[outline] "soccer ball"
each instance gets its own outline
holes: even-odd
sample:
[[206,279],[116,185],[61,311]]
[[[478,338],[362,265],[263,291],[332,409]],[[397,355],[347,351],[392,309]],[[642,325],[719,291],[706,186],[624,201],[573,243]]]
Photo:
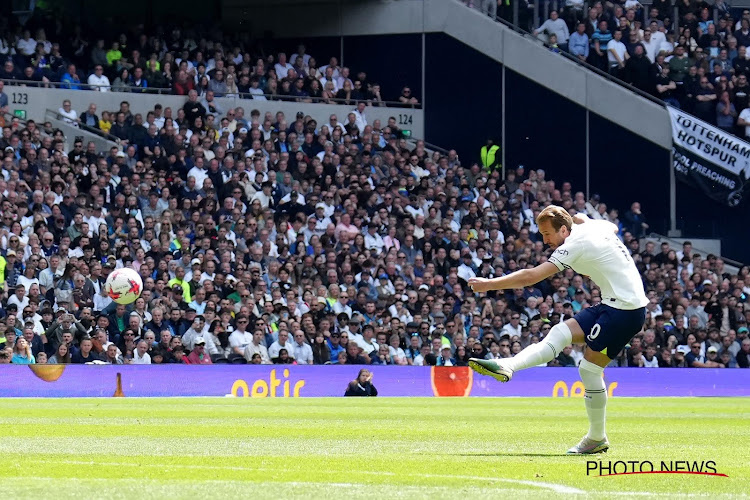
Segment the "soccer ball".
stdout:
[[142,280],[138,273],[132,268],[120,268],[111,272],[106,281],[105,286],[105,290],[109,297],[119,304],[128,304],[132,303],[140,296],[143,285]]

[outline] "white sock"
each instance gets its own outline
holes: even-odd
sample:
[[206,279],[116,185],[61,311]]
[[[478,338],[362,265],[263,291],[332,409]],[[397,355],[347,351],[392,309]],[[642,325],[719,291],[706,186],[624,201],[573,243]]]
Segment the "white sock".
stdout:
[[585,392],[584,399],[590,425],[587,438],[597,441],[603,440],[606,436],[605,427],[607,397],[606,387],[603,378],[603,368],[595,364],[583,359],[579,366],[579,372],[585,388]]
[[554,326],[546,337],[539,342],[528,346],[516,355],[516,356],[502,360],[503,365],[515,371],[537,366],[541,364],[546,363],[557,357],[564,347],[572,343],[572,333],[567,325],[561,322]]

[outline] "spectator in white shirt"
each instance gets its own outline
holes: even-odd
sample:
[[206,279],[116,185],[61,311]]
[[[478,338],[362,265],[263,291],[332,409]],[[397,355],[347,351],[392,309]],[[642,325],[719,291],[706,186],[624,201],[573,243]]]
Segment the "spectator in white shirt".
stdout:
[[334,69],[330,66],[325,70],[324,77],[320,79],[321,87],[325,89],[327,82],[332,82],[333,86],[333,92],[336,93],[341,88],[338,86],[338,82],[334,74]]
[[262,344],[263,338],[263,332],[260,330],[256,330],[253,334],[253,341],[244,349],[244,356],[248,361],[252,360],[253,355],[257,353],[261,356],[261,364],[271,364],[271,360],[269,356],[267,348]]
[[34,39],[30,37],[30,30],[24,30],[22,37],[17,41],[16,47],[19,53],[27,57],[31,57],[35,52],[37,43]]
[[360,133],[364,133],[365,128],[367,125],[367,118],[365,113],[366,105],[364,102],[359,102],[356,109],[353,112],[356,118],[355,122],[360,132]]
[[277,341],[272,344],[268,349],[268,354],[271,360],[278,358],[280,349],[286,349],[290,357],[294,357],[295,351],[294,345],[289,339],[289,333],[285,330],[279,330],[278,335]]
[[247,316],[241,315],[236,316],[236,328],[229,337],[230,346],[234,354],[244,355],[245,349],[247,347],[253,342],[253,336],[250,332],[246,331],[249,321]]
[[301,330],[296,330],[294,334],[294,348],[290,353],[291,355],[292,351],[297,364],[313,364],[313,354],[311,346],[305,341],[305,333]]
[[63,121],[75,127],[78,127],[79,119],[78,114],[75,110],[71,108],[71,102],[66,99],[63,103],[62,107],[58,109],[58,113]]
[[385,245],[385,244],[381,236],[377,232],[377,228],[374,220],[368,227],[368,232],[365,236],[365,248],[370,250],[374,249],[378,254],[381,253]]
[[101,65],[96,65],[93,72],[88,78],[87,83],[92,86],[91,90],[102,92],[107,92],[111,91],[110,81],[107,76],[103,74],[103,69]]
[[472,267],[472,257],[467,248],[465,255],[462,256],[463,260],[462,264],[458,267],[457,272],[458,276],[462,279],[468,282],[470,278],[476,277],[476,273]]
[[151,364],[151,360],[150,356],[147,351],[149,347],[147,342],[144,340],[140,340],[137,345],[136,349],[133,354],[133,364]]
[[288,75],[289,70],[293,69],[292,65],[287,62],[287,58],[286,54],[282,52],[278,56],[278,63],[275,64],[274,68],[276,72],[277,76],[279,80],[285,79]]

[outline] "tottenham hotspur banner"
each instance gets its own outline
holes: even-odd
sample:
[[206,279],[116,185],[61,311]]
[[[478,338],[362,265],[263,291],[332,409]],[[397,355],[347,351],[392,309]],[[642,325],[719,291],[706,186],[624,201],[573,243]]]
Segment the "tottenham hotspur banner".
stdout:
[[673,165],[677,178],[700,189],[712,199],[730,206],[736,206],[741,202],[750,177],[750,144],[720,129],[670,106],[667,106],[671,118],[673,141]]

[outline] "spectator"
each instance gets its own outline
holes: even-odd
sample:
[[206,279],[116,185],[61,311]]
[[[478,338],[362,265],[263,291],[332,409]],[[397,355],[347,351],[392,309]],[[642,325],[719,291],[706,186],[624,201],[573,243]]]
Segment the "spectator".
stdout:
[[263,332],[256,329],[253,335],[253,340],[244,350],[244,357],[248,362],[252,362],[254,355],[260,355],[260,364],[271,364],[271,360],[266,347],[262,344],[263,340]]
[[628,226],[626,229],[637,238],[643,236],[650,226],[645,222],[645,218],[641,211],[641,207],[639,202],[632,203],[629,211],[625,215],[625,221]]
[[95,361],[100,361],[100,358],[93,352],[93,344],[91,338],[87,336],[82,338],[80,342],[80,348],[71,356],[71,363],[76,364],[82,364],[91,363]]
[[298,330],[294,332],[294,356],[293,356],[297,364],[313,364],[313,351],[309,344],[306,342],[304,330]]
[[103,64],[97,64],[94,68],[94,72],[88,77],[87,82],[91,87],[91,90],[102,92],[107,92],[111,91],[110,81],[108,77],[103,73]]
[[49,358],[47,362],[49,364],[71,364],[71,356],[67,344],[61,343],[57,348],[54,355]]
[[282,349],[286,350],[288,356],[294,359],[295,345],[290,340],[288,331],[284,330],[280,330],[276,341],[269,346],[268,350],[268,354],[271,359],[280,357],[280,352]]
[[29,345],[24,337],[18,337],[13,348],[12,360],[10,361],[14,364],[35,364],[36,362],[31,350],[31,346]]
[[360,352],[360,347],[354,342],[350,342],[347,344],[346,355],[346,364],[369,364],[369,358],[364,357]]
[[373,374],[367,369],[361,369],[358,374],[357,379],[350,382],[346,390],[345,395],[346,396],[374,397],[378,395],[378,391],[372,383]]
[[151,364],[151,358],[148,352],[149,348],[148,343],[144,340],[139,340],[136,345],[136,349],[133,353],[132,364]]
[[63,83],[62,88],[73,90],[82,90],[81,81],[77,73],[76,65],[70,63],[67,68],[67,72],[62,75],[61,82]]
[[407,86],[402,88],[401,94],[398,98],[398,101],[405,107],[414,107],[420,103],[417,98],[413,96],[410,87]]
[[[690,352],[685,357],[686,366],[694,368],[723,368],[724,365],[715,360],[710,360],[705,356],[700,354],[701,348],[701,343],[693,342],[690,346]],[[712,347],[713,353],[713,357],[716,358],[716,348]]]
[[[737,118],[737,112],[733,103],[731,102],[729,92],[725,90],[721,92],[716,108],[716,126],[730,133],[734,132],[735,119]],[[674,101],[677,99],[670,98]]]
[[317,331],[312,347],[313,355],[313,364],[320,365],[331,363],[331,350],[322,331]]
[[7,94],[3,91],[4,89],[4,82],[0,79],[0,115],[8,114],[9,110],[9,102]]
[[569,37],[569,49],[570,53],[577,57],[581,62],[585,62],[589,55],[590,44],[590,40],[586,32],[586,24],[580,21],[576,26],[576,31]]
[[278,351],[278,356],[273,358],[273,364],[294,364],[294,358],[291,357],[286,349],[283,348]]
[[63,121],[77,128],[80,121],[78,117],[78,113],[71,107],[71,102],[66,99],[58,110],[58,114]]
[[562,50],[568,50],[568,40],[570,36],[568,27],[564,20],[560,19],[556,10],[552,10],[547,20],[535,30],[533,31],[533,35],[537,35],[540,33],[545,32],[550,35],[555,34],[557,41],[557,43]]
[[187,360],[187,364],[206,365],[212,364],[211,358],[206,351],[206,340],[202,337],[198,337],[194,342],[194,347],[190,354],[188,355]]
[[736,363],[739,368],[750,368],[750,339],[746,338],[741,342],[741,350],[737,353],[736,358]]

